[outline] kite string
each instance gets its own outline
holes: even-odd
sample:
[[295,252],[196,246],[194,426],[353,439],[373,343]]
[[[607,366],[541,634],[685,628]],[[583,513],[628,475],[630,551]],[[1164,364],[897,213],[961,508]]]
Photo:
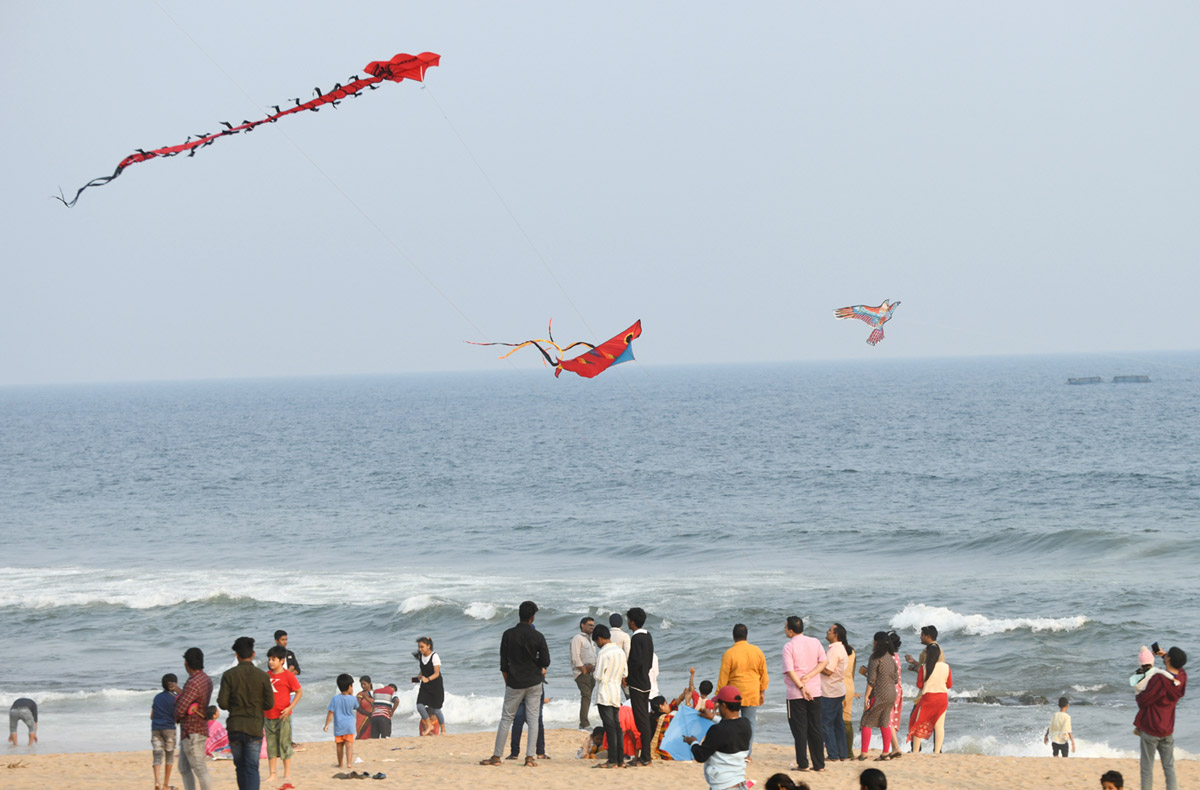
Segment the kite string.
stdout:
[[[315,170],[325,178],[328,182],[359,214],[369,225],[373,227],[403,260],[468,324],[481,336],[486,336],[482,329],[453,301],[397,242],[350,196],[330,174],[326,172],[286,130],[280,128],[279,132]],[[265,112],[266,108],[260,106],[244,87],[208,53],[168,11],[156,0],[155,4],[162,12],[180,31],[246,98],[259,112]]]
[[[487,335],[423,270],[341,186],[331,175],[324,171],[299,143],[284,131],[279,131],[306,161],[352,206],[367,223],[376,230],[401,258],[480,336],[486,339]],[[586,320],[565,290],[532,240],[517,219],[449,119],[443,111],[443,117],[454,132],[509,215],[534,250],[556,284],[586,325]],[[578,436],[575,440],[592,448],[597,457],[601,457],[615,476],[624,480],[630,491],[640,498],[664,523],[668,523],[667,517],[654,500],[636,487],[622,465],[615,463],[605,450],[596,446],[584,436]],[[180,31],[246,98],[259,111],[266,112],[235,78],[217,62],[159,2],[155,0],[156,6]],[[574,418],[559,404],[556,409],[565,421]],[[539,390],[539,398],[548,403],[547,396]],[[441,110],[434,97],[434,104]]]
[[[526,229],[521,223],[484,167],[438,100],[431,87],[424,84],[423,90],[430,98],[437,110],[517,229],[526,241],[554,283],[593,337],[602,337],[591,326],[557,276],[547,260]],[[636,402],[643,416],[647,416],[648,412],[644,403],[627,380],[625,384],[632,400]],[[654,384],[660,398],[666,395],[666,391],[653,375],[643,366],[639,364],[638,369],[646,371],[647,379]],[[655,428],[662,428],[655,419]],[[635,355],[632,361],[639,361]]]
[[551,266],[511,208],[440,103],[430,86],[424,85],[425,91],[460,144],[490,189],[536,256],[551,279],[592,336],[598,336],[559,279]]

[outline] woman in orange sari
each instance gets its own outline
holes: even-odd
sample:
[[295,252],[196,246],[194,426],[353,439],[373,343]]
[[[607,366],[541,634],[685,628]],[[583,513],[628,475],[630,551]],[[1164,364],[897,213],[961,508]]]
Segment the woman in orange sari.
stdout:
[[918,669],[917,685],[920,690],[911,712],[907,738],[912,742],[912,751],[919,752],[922,740],[934,736],[934,753],[941,753],[944,739],[944,720],[948,705],[948,691],[952,686],[952,674],[937,645],[930,645],[926,652],[926,661]]

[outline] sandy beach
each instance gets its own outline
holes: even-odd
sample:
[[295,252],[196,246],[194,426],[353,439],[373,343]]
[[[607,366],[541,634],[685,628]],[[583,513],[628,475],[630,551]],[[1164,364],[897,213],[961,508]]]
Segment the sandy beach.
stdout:
[[[412,737],[356,743],[355,755],[364,759],[355,770],[386,774],[386,780],[370,781],[370,786],[417,787],[457,786],[465,779],[494,789],[539,786],[551,790],[565,790],[585,782],[594,787],[662,788],[667,787],[705,788],[700,764],[667,763],[616,772],[587,773],[592,763],[574,759],[583,734],[573,730],[551,730],[546,743],[550,759],[530,770],[515,760],[498,767],[479,766],[477,761],[490,755],[495,734],[483,732],[424,738]],[[1138,761],[1130,759],[1016,758],[975,755],[908,755],[880,766],[886,770],[892,790],[954,788],[1009,790],[1014,787],[1096,790],[1100,773],[1114,768],[1124,774],[1127,787],[1137,787]],[[0,786],[13,789],[55,787],[94,789],[152,787],[151,754],[149,750],[136,752],[57,754],[8,754],[0,779]],[[299,790],[343,787],[347,781],[332,778],[337,771],[332,742],[306,744],[293,760],[290,782]],[[847,790],[858,787],[854,780],[861,769],[875,762],[834,763],[822,774],[792,772],[793,778],[806,780],[814,790]],[[776,771],[786,771],[792,763],[792,747],[758,743],[748,777],[760,784]],[[232,762],[209,762],[216,788],[236,788]],[[1200,787],[1200,763],[1176,761],[1181,787]],[[278,788],[284,780],[267,783],[264,760],[262,789]],[[1161,768],[1156,767],[1156,786],[1162,786]],[[182,782],[173,774],[172,785],[182,789]]]

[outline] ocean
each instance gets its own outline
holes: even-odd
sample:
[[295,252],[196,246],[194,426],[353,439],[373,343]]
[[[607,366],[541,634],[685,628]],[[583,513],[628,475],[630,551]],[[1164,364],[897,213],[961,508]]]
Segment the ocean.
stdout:
[[[580,617],[644,607],[662,667],[660,686],[670,697],[683,689],[689,668],[714,681],[734,623],[745,623],[773,672],[758,739],[789,744],[779,659],[786,616],[800,614],[814,636],[838,620],[865,656],[873,631],[895,628],[915,655],[920,625],[936,624],[954,674],[946,751],[1043,756],[1042,736],[1061,694],[1069,697],[1080,756],[1135,756],[1134,701],[1128,682],[1141,644],[1178,645],[1199,657],[1200,576],[1195,543],[1200,514],[1200,352],[673,367],[626,364],[589,381],[519,364],[490,373],[0,388],[0,704],[25,695],[39,702],[43,752],[148,749],[150,704],[165,671],[183,675],[182,652],[199,645],[214,676],[233,664],[232,640],[252,635],[264,657],[274,629],[285,628],[301,663],[305,695],[295,714],[296,740],[318,740],[337,673],[401,684],[397,734],[416,734],[414,639],[430,635],[443,662],[449,732],[494,729],[503,695],[496,650],[522,599],[539,603],[536,624],[552,645],[547,726],[576,726],[578,702],[566,650]],[[1200,754],[1200,711],[1188,696],[1177,709],[1177,755]],[[1068,376],[1147,374],[1150,383],[1067,386]]]

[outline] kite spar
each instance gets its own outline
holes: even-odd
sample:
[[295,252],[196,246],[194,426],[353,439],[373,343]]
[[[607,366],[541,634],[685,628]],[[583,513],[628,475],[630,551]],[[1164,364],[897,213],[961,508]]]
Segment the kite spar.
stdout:
[[385,81],[400,82],[406,79],[422,82],[427,68],[439,65],[440,58],[438,54],[426,52],[415,56],[403,53],[396,55],[388,61],[369,63],[364,69],[370,77],[352,76],[350,82],[344,85],[337,83],[327,94],[315,87],[316,98],[302,103],[299,98],[293,99],[295,106],[286,110],[274,105],[275,113],[256,121],[243,120],[240,125],[235,126],[227,122],[222,122],[226,129],[216,133],[201,133],[194,138],[190,135],[184,143],[151,150],[138,149],[121,161],[111,175],[93,179],[79,189],[69,202],[61,193],[54,197],[68,207],[73,207],[85,189],[104,185],[116,178],[130,165],[160,157],[171,157],[187,152],[189,157],[222,137],[251,131],[263,124],[273,123],[286,116],[305,111],[317,112],[323,105],[337,106],[344,98],[360,96],[364,89],[376,90],[378,83]]

